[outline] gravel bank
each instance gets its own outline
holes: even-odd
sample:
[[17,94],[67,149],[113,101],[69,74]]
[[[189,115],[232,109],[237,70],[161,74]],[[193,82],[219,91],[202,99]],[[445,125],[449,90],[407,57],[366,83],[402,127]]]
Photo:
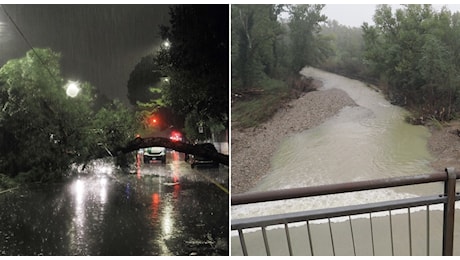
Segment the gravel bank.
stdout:
[[338,89],[331,89],[327,90],[321,90],[305,93],[299,98],[291,101],[279,109],[272,119],[256,127],[243,129],[232,129],[231,134],[231,188],[232,194],[244,193],[250,190],[269,171],[271,158],[281,142],[287,135],[300,132],[307,129],[317,126],[336,114],[343,108],[347,106],[356,106],[355,102],[350,98],[346,92]]

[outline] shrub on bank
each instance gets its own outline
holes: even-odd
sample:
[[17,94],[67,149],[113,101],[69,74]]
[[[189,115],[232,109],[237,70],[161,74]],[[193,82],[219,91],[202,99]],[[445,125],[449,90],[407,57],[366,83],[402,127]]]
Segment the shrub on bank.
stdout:
[[18,186],[17,182],[13,179],[4,174],[0,174],[0,191],[10,189],[15,187]]

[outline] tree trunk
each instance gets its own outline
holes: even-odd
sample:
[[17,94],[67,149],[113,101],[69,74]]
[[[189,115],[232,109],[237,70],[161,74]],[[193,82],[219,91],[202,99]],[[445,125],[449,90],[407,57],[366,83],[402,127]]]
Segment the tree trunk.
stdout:
[[176,151],[208,158],[225,165],[229,166],[229,156],[224,154],[219,153],[216,149],[209,149],[209,144],[197,144],[195,145],[181,142],[173,141],[168,138],[158,137],[152,137],[148,138],[137,138],[128,143],[128,145],[124,147],[120,147],[111,153],[113,154],[126,153],[139,150],[140,148],[157,147],[163,147],[172,149]]

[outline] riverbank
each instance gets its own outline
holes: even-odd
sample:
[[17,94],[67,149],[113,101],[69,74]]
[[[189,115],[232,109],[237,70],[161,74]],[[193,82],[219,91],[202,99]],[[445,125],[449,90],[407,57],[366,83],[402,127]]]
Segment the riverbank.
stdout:
[[0,194],[2,194],[8,192],[13,191],[17,189],[19,185],[15,180],[3,174],[0,174]]
[[236,128],[232,128],[231,137],[232,142],[231,146],[232,156],[231,186],[233,194],[243,193],[248,191],[255,186],[260,179],[269,172],[271,159],[282,140],[291,134],[303,131],[319,125],[336,114],[343,108],[347,106],[356,106],[355,102],[350,98],[346,92],[338,89],[330,89],[326,90],[319,90],[303,94],[297,99],[292,100],[278,109],[274,116],[268,121],[256,127],[242,129]]
[[[298,98],[281,105],[277,112],[270,120],[256,127],[244,128],[235,127],[236,124],[232,123],[232,193],[236,194],[251,191],[269,171],[271,167],[271,160],[282,141],[290,135],[318,126],[331,117],[338,113],[343,107],[357,105],[345,91],[334,88],[325,90],[321,88],[321,90],[305,93]],[[445,124],[434,123],[427,125],[431,134],[428,138],[427,148],[429,153],[433,156],[434,160],[429,163],[434,172],[441,172],[447,167],[454,167],[460,170],[460,137],[457,131],[460,127],[460,122],[452,122]],[[342,84],[338,82],[334,84]]]
[[428,125],[431,135],[428,141],[428,149],[435,159],[431,164],[435,172],[442,172],[447,167],[453,167],[458,170],[460,170],[460,138],[459,134],[456,130],[460,130],[460,121],[456,120],[440,125]]

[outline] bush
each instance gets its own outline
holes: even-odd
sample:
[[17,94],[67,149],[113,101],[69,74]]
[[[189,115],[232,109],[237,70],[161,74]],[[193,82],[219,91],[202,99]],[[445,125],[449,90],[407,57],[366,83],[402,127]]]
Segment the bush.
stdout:
[[3,190],[9,189],[15,187],[19,185],[11,178],[4,174],[0,174],[0,189]]

